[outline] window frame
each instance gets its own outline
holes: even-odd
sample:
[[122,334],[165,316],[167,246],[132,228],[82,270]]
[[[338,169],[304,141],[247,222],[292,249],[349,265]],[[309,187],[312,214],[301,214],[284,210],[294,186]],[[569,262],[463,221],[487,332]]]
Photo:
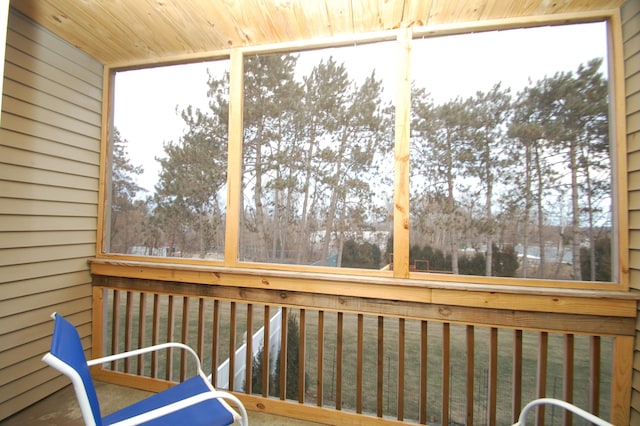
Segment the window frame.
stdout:
[[[248,272],[261,270],[288,273],[294,272],[349,277],[391,278],[438,285],[450,283],[516,287],[537,287],[590,290],[629,291],[629,243],[627,190],[625,102],[624,87],[624,67],[621,20],[617,10],[550,16],[534,16],[491,21],[429,26],[408,26],[379,32],[271,45],[237,47],[226,50],[190,55],[164,62],[105,66],[103,104],[103,124],[101,150],[100,195],[98,203],[98,229],[95,256],[100,259],[171,265],[177,270],[182,265],[210,269],[222,268]],[[411,90],[410,66],[412,41],[417,38],[554,25],[575,24],[606,21],[608,37],[609,90],[610,98],[610,134],[612,157],[612,185],[614,234],[612,240],[612,258],[618,259],[612,273],[616,278],[614,282],[558,281],[543,279],[507,278],[410,272],[409,267],[409,166]],[[250,55],[273,53],[292,53],[329,47],[371,43],[396,40],[397,79],[395,107],[394,202],[393,232],[394,238],[394,269],[389,271],[247,262],[238,260],[240,228],[239,220],[228,220],[240,215],[242,171],[244,57]],[[109,228],[111,156],[110,138],[113,127],[113,104],[115,73],[121,71],[225,58],[229,58],[229,128],[227,182],[227,200],[224,261],[177,258],[148,257],[109,253],[106,249],[110,235]]]

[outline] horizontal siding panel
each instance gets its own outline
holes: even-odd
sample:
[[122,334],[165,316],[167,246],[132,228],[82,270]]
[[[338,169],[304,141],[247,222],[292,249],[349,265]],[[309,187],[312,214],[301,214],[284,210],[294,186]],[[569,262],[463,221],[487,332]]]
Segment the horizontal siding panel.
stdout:
[[[75,259],[68,259],[48,262],[37,264],[27,264],[7,266],[0,268],[0,275],[5,282],[23,281],[40,277],[50,277],[62,274],[79,272],[88,270],[87,258],[79,258]],[[4,314],[0,310],[0,315]]]
[[[97,204],[97,195],[96,191],[60,187],[43,185],[37,185],[28,183],[4,181],[0,186],[0,197],[30,199],[58,201],[63,201],[75,203]],[[3,225],[0,225],[1,230]]]
[[629,229],[640,229],[640,210],[631,210],[629,213],[629,221],[634,224],[635,224],[635,228],[632,224]]
[[[59,156],[53,156],[25,150],[20,148],[4,146],[0,146],[0,163],[16,165],[36,169],[58,172],[66,172],[71,175],[76,176],[86,176],[96,180],[96,175],[99,171],[99,165],[91,163],[83,163]],[[97,188],[96,184],[93,188]]]
[[640,170],[640,151],[636,151],[638,152],[633,152],[629,153],[627,157],[628,159],[628,170],[630,174],[632,173]]
[[640,209],[640,191],[631,191],[633,192],[629,192],[629,209],[632,210],[636,210]]
[[68,174],[59,171],[55,171],[31,168],[20,165],[4,164],[0,163],[0,181],[13,182],[23,184],[30,184],[49,187],[57,187],[63,190],[72,189],[97,192],[98,188],[98,179],[94,177],[90,177]]
[[627,131],[631,133],[632,132],[639,132],[640,130],[640,112],[633,112],[635,113],[628,114],[627,117]]
[[633,250],[633,249],[640,250],[640,230],[631,230],[630,233],[629,247]]
[[95,138],[89,138],[85,135],[78,134],[59,127],[36,122],[7,112],[3,112],[2,121],[2,126],[6,129],[45,140],[49,140],[63,144],[92,151],[98,153],[100,150],[100,140]]
[[101,127],[101,122],[100,113],[85,109],[72,102],[55,97],[46,92],[35,89],[15,81],[5,78],[3,88],[4,94],[12,98],[21,99],[30,104],[37,105],[41,105],[47,109],[53,111],[58,111],[69,117],[96,127]]
[[[39,369],[48,367],[42,360],[42,355],[38,354],[30,358],[27,358],[13,365],[12,368],[7,368],[0,372],[0,387],[20,379],[20,378],[24,377],[25,372],[33,372]],[[51,332],[51,326],[49,326],[49,335]]]
[[0,266],[18,265],[52,261],[71,258],[86,257],[91,257],[95,256],[95,244],[77,244],[64,246],[65,245],[42,247],[14,248],[0,250]]
[[73,104],[82,109],[91,113],[100,114],[102,106],[100,100],[90,97],[82,95],[78,97],[78,92],[73,89],[34,73],[29,70],[12,63],[5,62],[5,75],[4,73],[5,82],[10,81],[17,82],[25,86],[33,88],[39,91]]
[[31,230],[36,231],[63,230],[96,230],[97,218],[93,217],[74,217],[36,216],[30,217],[6,215],[0,218],[0,232],[5,231],[13,232],[18,231],[27,231]]
[[45,45],[50,49],[57,52],[64,52],[64,56],[72,61],[78,66],[88,69],[94,74],[101,75],[103,70],[102,64],[86,53],[81,50],[74,47],[49,31],[38,25],[34,25],[30,20],[19,13],[12,13],[9,26],[10,29],[40,44]]
[[628,176],[628,189],[629,191],[633,191],[640,190],[640,173],[637,169],[633,171],[629,171]]
[[626,109],[629,114],[629,112],[631,113],[640,111],[640,90],[636,93],[628,97],[626,103]]
[[638,133],[629,134],[627,138],[627,142],[628,152],[632,152],[640,150],[640,132],[636,132]]
[[[7,43],[16,49],[40,61],[62,70],[70,76],[94,87],[100,87],[102,83],[102,72],[96,73],[86,68],[80,64],[65,56],[66,52],[74,50],[67,48],[57,52],[54,46],[45,46],[37,40],[30,39],[10,27],[7,32]],[[92,63],[85,60],[81,63]]]
[[76,161],[81,168],[84,163],[93,165],[97,167],[100,163],[98,151],[93,150],[82,147],[74,146],[56,141],[34,137],[29,135],[2,128],[0,131],[0,138],[3,146],[8,147],[17,148],[35,154],[42,154],[47,161],[52,161],[53,158],[61,158],[68,161]]
[[623,42],[624,50],[624,59],[626,60],[639,53],[640,51],[640,37],[635,36]]
[[[27,342],[20,347],[13,348],[6,351],[0,352],[0,365],[7,367],[18,363],[26,357],[23,355],[43,355],[50,350],[51,339],[50,335],[37,340]],[[78,331],[82,337],[89,336],[85,338],[90,342],[91,324],[86,324],[78,327]],[[2,370],[0,370],[0,374],[2,374]]]
[[640,13],[640,2],[632,0],[626,0],[622,6],[621,10],[621,14],[622,22],[625,23],[632,19],[636,14]]
[[635,72],[637,73],[631,73],[627,79],[626,77],[626,88],[627,96],[630,96],[636,94],[640,92],[640,72]]
[[77,299],[38,308],[30,311],[26,311],[18,313],[13,316],[14,321],[0,321],[0,335],[6,334],[16,330],[16,324],[38,324],[42,322],[44,318],[50,319],[50,315],[54,312],[57,312],[64,316],[68,316],[85,311],[90,312],[91,301],[86,299]]
[[640,250],[630,250],[629,263],[630,261],[630,267],[640,270]]
[[635,290],[640,290],[640,266],[639,268],[635,268],[630,270],[630,288],[637,289]]
[[627,41],[638,35],[640,32],[640,13],[632,13],[623,23],[622,28],[623,40]]
[[42,107],[27,103],[27,102],[11,97],[5,95],[3,98],[3,108],[7,113],[19,116],[33,121],[37,123],[41,123],[60,128],[94,139],[99,139],[101,130],[99,126],[89,124],[76,120],[72,117]]
[[0,404],[0,419],[5,418],[25,408],[70,384],[69,379],[64,376],[60,375],[51,381],[39,384],[27,392],[18,395],[12,394],[10,386],[0,387],[0,393],[11,395],[12,398]]
[[36,293],[53,291],[59,289],[87,284],[91,283],[91,276],[89,271],[78,271],[80,272],[69,273],[62,275],[34,278],[29,280],[12,282],[3,284],[2,291],[0,294],[0,300],[4,300],[22,297]]
[[35,232],[31,231],[29,232],[8,232],[0,233],[0,249],[35,247],[42,246],[42,247],[59,245],[80,244],[96,244],[96,231],[51,231]]
[[[0,301],[0,310],[2,318],[0,321],[11,321],[11,315],[27,310],[50,306],[65,301],[87,298],[91,299],[91,285],[88,284],[79,286],[54,290],[55,291],[39,293],[16,299]],[[13,329],[19,329],[15,323]],[[4,365],[1,361],[0,365]]]
[[78,92],[78,96],[86,96],[97,100],[101,99],[102,94],[99,86],[88,83],[68,73],[67,70],[60,69],[39,60],[19,50],[8,44],[6,48],[6,61],[37,74],[45,77],[62,85]]
[[63,202],[40,200],[34,200],[16,199],[4,198],[0,204],[0,214],[7,215],[63,216],[74,217],[96,217],[97,213],[97,204],[90,204]]

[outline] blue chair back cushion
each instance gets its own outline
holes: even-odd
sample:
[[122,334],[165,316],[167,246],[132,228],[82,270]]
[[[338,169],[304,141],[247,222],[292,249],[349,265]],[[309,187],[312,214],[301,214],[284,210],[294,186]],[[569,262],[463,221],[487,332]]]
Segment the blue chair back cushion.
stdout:
[[91,409],[96,425],[100,426],[102,424],[99,404],[94,385],[90,372],[79,335],[75,327],[61,315],[56,313],[50,353],[74,369],[79,375],[84,385]]

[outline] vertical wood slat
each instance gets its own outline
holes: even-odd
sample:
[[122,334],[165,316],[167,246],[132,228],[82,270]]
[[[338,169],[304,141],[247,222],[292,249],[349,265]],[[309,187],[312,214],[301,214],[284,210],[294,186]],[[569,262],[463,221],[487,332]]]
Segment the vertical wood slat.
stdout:
[[441,416],[443,425],[448,425],[449,423],[450,390],[450,367],[451,363],[450,336],[450,323],[443,323],[442,326],[442,411]]
[[[159,306],[160,294],[154,294],[153,299],[152,326],[152,345],[155,345],[159,343]],[[158,378],[158,351],[153,351],[151,355],[151,378]]]
[[253,305],[248,303],[247,310],[246,329],[247,337],[246,342],[245,365],[245,394],[252,394],[252,381],[253,373],[252,369],[253,365]]
[[631,403],[632,375],[628,371],[632,371],[634,359],[634,336],[616,336],[614,339],[612,375],[611,392],[611,414],[610,423],[618,425],[626,425],[630,424],[630,412],[629,408]]
[[376,412],[378,417],[383,417],[384,378],[384,316],[378,316],[377,337],[377,389],[376,393],[377,397],[377,410]]
[[[229,361],[228,384],[228,391],[234,391],[235,371],[235,357],[236,335],[237,313],[237,309],[236,302],[230,302],[229,336]],[[267,362],[264,369],[268,371],[268,362]],[[265,347],[265,352],[268,352],[268,347]],[[265,326],[265,339],[267,330]],[[265,340],[265,346],[268,344]]]
[[324,342],[324,311],[318,311],[318,319],[317,342],[317,406],[323,406],[323,374]]
[[[541,332],[539,338],[538,364],[537,373],[537,398],[542,398],[546,396],[548,361],[548,332]],[[545,417],[545,409],[544,405],[538,405],[536,412],[536,426],[543,426]]]
[[489,378],[488,401],[488,424],[491,426],[495,426],[497,418],[497,398],[498,356],[498,328],[490,328],[490,343]]
[[405,385],[404,381],[405,371],[405,318],[398,318],[398,366],[397,379],[398,383],[397,390],[397,419],[401,421],[404,419],[404,389]]
[[305,395],[304,396],[305,382],[305,365],[306,335],[306,309],[300,309],[299,337],[299,352],[298,357],[299,361],[298,372],[298,403],[304,403]]
[[[145,339],[146,341],[146,303],[147,299],[146,294],[141,292],[139,296],[138,325],[138,338],[137,347],[142,348],[146,346]],[[140,354],[137,358],[137,374],[142,375],[144,371],[144,363],[145,357]]]
[[212,384],[217,387],[218,375],[218,364],[220,325],[220,303],[218,299],[215,299],[213,303],[212,320],[212,333],[211,366]]
[[99,287],[93,287],[92,290],[92,347],[92,358],[96,358],[104,356],[104,338],[105,340],[104,332],[107,319],[105,316],[105,298],[104,296],[107,290]]
[[[126,292],[125,309],[124,352],[132,350],[131,344],[132,336],[132,328],[133,306],[133,292],[129,291]],[[124,358],[124,372],[129,374],[131,366],[131,357]]]
[[363,380],[363,319],[363,315],[358,313],[357,320],[357,347],[356,351],[357,355],[356,369],[356,413],[361,414],[362,412],[362,402]]
[[[190,298],[185,296],[183,299],[182,309],[181,328],[181,343],[188,345],[188,335],[189,313],[189,304]],[[187,353],[184,351],[180,351],[180,381],[182,382],[186,379],[187,361]]]
[[522,390],[523,356],[523,334],[522,330],[514,330],[513,347],[513,358],[512,381],[512,421],[514,422],[518,419],[522,406]]
[[427,356],[428,342],[428,325],[427,321],[421,321],[420,356],[420,395],[419,424],[426,424],[427,420],[427,384],[428,362]]
[[468,425],[474,425],[474,396],[475,374],[475,365],[474,361],[475,355],[475,328],[471,325],[466,325],[466,349],[467,353],[466,366],[466,372],[467,376],[466,383],[466,417]]
[[269,364],[270,356],[270,309],[269,305],[264,305],[264,321],[263,325],[264,329],[263,338],[262,383],[262,396],[267,397],[269,393],[269,384],[270,368]]
[[[111,354],[115,354],[119,352],[119,335],[120,313],[120,293],[117,289],[113,291],[112,306],[112,315],[111,322],[112,320],[111,343]],[[117,367],[117,362],[112,360],[110,368],[115,371]]]
[[205,309],[206,307],[204,298],[198,298],[198,310],[197,333],[197,346],[196,350],[200,360],[204,360],[204,349],[205,343],[204,339],[205,321]]
[[[174,298],[173,294],[168,296],[167,321],[167,328],[166,341],[170,342],[174,340],[174,322],[175,318],[174,305]],[[165,375],[165,379],[171,381],[172,379],[173,353],[171,349],[167,349],[166,352]]]
[[[573,401],[574,364],[574,350],[575,344],[574,339],[574,335],[568,333],[564,338],[565,343],[563,367],[563,399],[567,402],[572,403]],[[572,423],[572,414],[567,410],[563,410],[563,424],[566,426],[570,426]]]
[[600,414],[600,406],[599,399],[600,401],[601,383],[600,379],[601,375],[601,340],[600,336],[590,336],[590,382],[591,384],[589,396],[589,411],[598,417]]
[[287,382],[288,346],[288,312],[286,307],[281,307],[281,336],[280,361],[279,370],[280,374],[279,381],[279,396],[280,400],[285,400],[287,396]]
[[337,318],[337,337],[336,360],[336,410],[342,410],[342,372],[343,350],[343,313],[338,311]]

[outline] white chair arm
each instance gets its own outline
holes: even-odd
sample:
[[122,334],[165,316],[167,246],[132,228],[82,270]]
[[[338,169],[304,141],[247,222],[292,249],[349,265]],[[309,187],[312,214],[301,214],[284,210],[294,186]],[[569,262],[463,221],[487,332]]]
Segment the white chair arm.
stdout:
[[103,364],[121,359],[140,355],[169,348],[178,348],[189,352],[194,358],[196,362],[198,371],[199,374],[204,377],[204,373],[202,369],[200,360],[197,354],[190,346],[177,342],[169,342],[138,349],[89,360],[87,361],[87,365],[91,366]]
[[600,426],[614,426],[614,425],[580,408],[572,404],[565,401],[552,398],[541,398],[529,402],[523,409],[520,414],[518,421],[512,426],[524,426],[526,423],[526,419],[528,412],[536,406],[546,404],[558,406],[574,413],[585,419],[593,424]]

